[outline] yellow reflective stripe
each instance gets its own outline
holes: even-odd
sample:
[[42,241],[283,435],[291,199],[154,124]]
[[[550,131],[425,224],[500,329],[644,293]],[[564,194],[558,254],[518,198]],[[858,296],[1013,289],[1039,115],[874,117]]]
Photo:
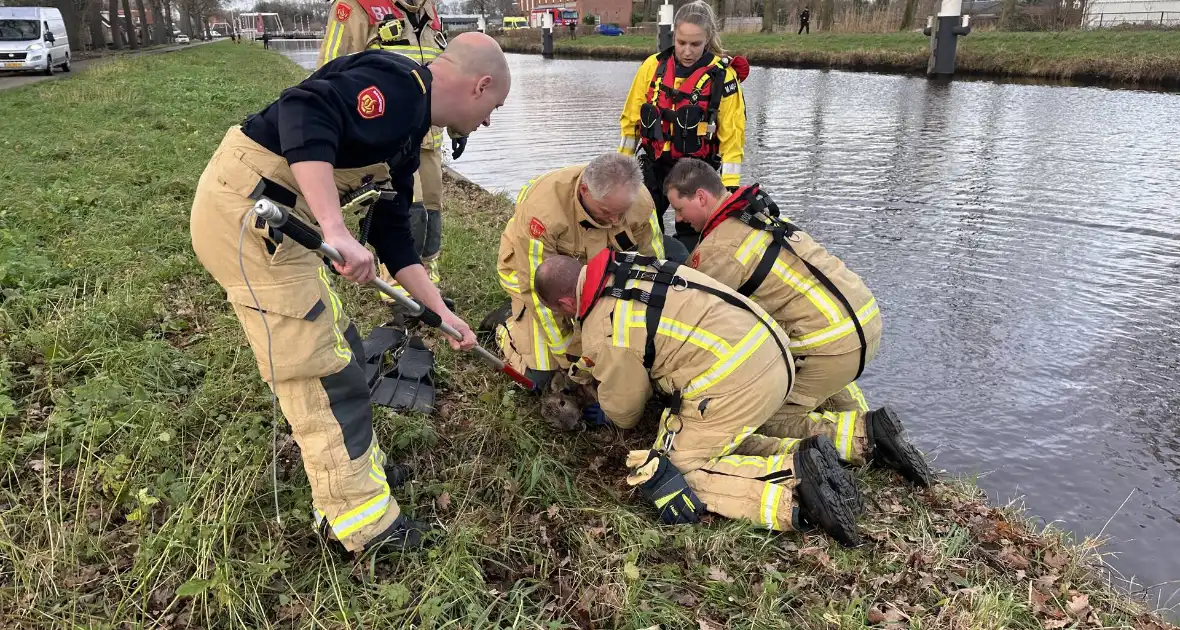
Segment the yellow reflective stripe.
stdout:
[[[440,49],[428,47],[422,47],[421,50],[416,46],[400,45],[381,45],[380,48],[384,50],[396,53],[411,59],[421,64],[425,64],[437,58],[442,52]],[[418,82],[422,83],[420,77]]]
[[869,406],[865,397],[864,396],[862,391],[856,383],[854,381],[845,387],[845,388],[856,402],[859,408],[863,412],[869,412]]
[[334,59],[338,56],[344,30],[344,25],[342,22],[332,21],[329,28],[327,48],[328,52],[325,59],[325,63],[330,60]]
[[855,422],[858,412],[851,411],[838,414],[836,447],[839,454],[843,460],[848,461],[852,460],[852,453]]
[[801,441],[801,439],[795,438],[781,438],[782,446],[780,454],[785,456],[793,452],[797,446]]
[[739,432],[722,450],[719,456],[727,456],[737,449],[740,444],[757,430],[757,427],[744,426]]
[[348,361],[352,360],[352,355],[351,348],[344,337],[341,325],[343,318],[342,305],[338,297],[331,288],[329,280],[327,276],[326,267],[322,266],[318,266],[319,276],[329,295],[329,300],[333,315],[333,332],[336,338],[336,345],[334,349],[335,354],[343,360]]
[[537,369],[541,371],[547,371],[551,369],[549,358],[549,353],[546,347],[541,329],[537,318],[533,318],[531,323],[534,360],[537,364]]
[[648,221],[652,230],[652,247],[656,258],[661,259],[665,259],[665,252],[662,239],[662,232],[659,219],[657,212],[653,209]]
[[517,271],[512,271],[505,273],[502,271],[498,271],[501,286],[506,290],[513,293],[520,293]]
[[763,522],[766,527],[773,529],[777,528],[778,518],[778,507],[784,490],[783,486],[772,483],[765,483],[762,497],[762,512]]
[[535,319],[539,321],[545,332],[545,340],[548,346],[552,347],[555,352],[562,352],[569,344],[571,340],[562,335],[560,328],[552,311],[542,303],[535,289],[536,273],[543,260],[544,245],[540,240],[530,239],[529,259],[530,275],[529,285],[536,315]]
[[[792,350],[803,350],[812,349],[839,340],[855,331],[855,327],[850,317],[845,317],[838,323],[800,337],[796,339],[791,339],[788,347]],[[863,326],[877,316],[879,311],[874,297],[857,312],[857,318]]]
[[760,348],[770,335],[766,326],[755,325],[726,358],[718,362],[703,374],[690,382],[683,392],[684,396],[689,397],[699,394],[715,383],[725,378]]
[[[815,281],[805,277],[794,270],[780,259],[775,260],[771,271],[782,281],[809,300],[818,311],[822,313],[831,325],[840,320],[841,312],[839,308],[824,288]],[[770,233],[760,230],[753,230],[742,243],[736,255],[737,260],[743,265],[748,265],[755,256],[760,260],[765,253],[772,237]]]
[[692,344],[715,355],[719,359],[723,359],[732,352],[732,347],[725,341],[709,332],[691,325],[668,318],[662,316],[657,330],[659,334]]
[[530,180],[524,185],[518,194],[515,203],[519,204],[523,202],[539,178],[539,177]]
[[354,533],[361,528],[380,519],[387,509],[391,497],[387,490],[356,509],[348,512],[331,523],[333,531],[340,540]]
[[628,155],[634,155],[638,145],[638,140],[635,136],[621,136],[618,152]]
[[[646,316],[644,311],[636,312],[630,300],[617,300],[613,315],[613,326],[612,345],[619,347],[630,347],[630,328],[646,327]],[[633,288],[639,285],[636,279],[629,279],[624,288]]]
[[657,508],[662,508],[681,493],[678,491],[664,496],[656,498],[654,502]]

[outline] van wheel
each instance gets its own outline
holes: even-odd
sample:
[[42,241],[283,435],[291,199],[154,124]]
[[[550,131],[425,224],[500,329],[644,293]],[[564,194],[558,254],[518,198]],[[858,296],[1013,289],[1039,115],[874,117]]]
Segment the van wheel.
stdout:
[[47,56],[47,64],[44,73],[47,76],[52,76],[54,73],[53,61],[51,56]]
[[71,71],[70,62],[68,55],[67,55],[65,63],[62,66],[62,70],[65,72],[69,72]]

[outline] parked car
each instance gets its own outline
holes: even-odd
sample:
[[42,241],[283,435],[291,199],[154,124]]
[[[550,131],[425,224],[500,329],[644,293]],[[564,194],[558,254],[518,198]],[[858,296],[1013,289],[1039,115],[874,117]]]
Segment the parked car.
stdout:
[[190,38],[185,34],[181,34],[176,37],[176,44],[190,44]]
[[70,67],[71,50],[65,25],[59,10],[51,7],[0,7],[0,70],[39,71],[51,76],[57,66],[68,72]]
[[624,34],[624,29],[617,24],[600,24],[595,27],[595,32],[603,35],[612,36],[618,36]]

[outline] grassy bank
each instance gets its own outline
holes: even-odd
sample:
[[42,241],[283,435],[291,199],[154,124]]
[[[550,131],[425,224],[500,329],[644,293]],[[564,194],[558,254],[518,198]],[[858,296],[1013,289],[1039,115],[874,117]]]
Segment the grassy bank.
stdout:
[[[1123,83],[1150,86],[1180,87],[1180,31],[1073,31],[1056,33],[976,32],[959,39],[957,69],[964,74]],[[929,51],[929,38],[913,32],[877,34],[813,34],[805,37],[792,34],[727,34],[723,41],[728,50],[747,56],[752,64],[768,66],[836,68],[905,72],[925,72]],[[644,59],[655,50],[655,37],[626,35],[617,37],[593,36],[557,40],[554,45],[556,55],[622,59]],[[540,34],[534,33],[527,37],[500,38],[506,50],[540,54]]]
[[[309,526],[310,499],[296,446],[281,439],[276,495],[283,522],[276,522],[272,497],[270,399],[223,294],[199,266],[189,248],[187,211],[199,173],[225,129],[306,74],[276,54],[220,42],[182,53],[113,61],[78,76],[0,94],[0,145],[8,156],[0,170],[0,418],[0,627],[317,628],[609,628],[860,628],[870,624],[949,628],[1165,627],[1133,601],[1108,589],[1093,564],[1093,547],[1030,527],[1012,510],[992,508],[967,482],[951,481],[921,494],[902,489],[881,472],[860,473],[869,499],[864,547],[841,551],[820,535],[775,534],[719,519],[695,528],[663,528],[622,483],[624,452],[652,439],[650,432],[555,434],[506,380],[443,348],[438,373],[446,391],[438,417],[402,416],[378,409],[377,433],[392,456],[414,464],[419,479],[395,494],[407,511],[445,525],[449,537],[435,550],[353,566],[339,561],[318,543]],[[475,321],[500,298],[490,265],[509,201],[453,181],[448,183],[444,278],[463,315]],[[383,316],[371,293],[344,286],[345,305],[366,330]]]

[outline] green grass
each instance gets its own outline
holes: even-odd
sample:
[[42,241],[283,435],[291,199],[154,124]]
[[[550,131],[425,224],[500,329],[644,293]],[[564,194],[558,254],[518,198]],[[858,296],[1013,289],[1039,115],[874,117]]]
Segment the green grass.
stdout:
[[[975,32],[959,39],[957,63],[958,72],[972,74],[1106,81],[1150,85],[1180,86],[1180,30],[1160,31]],[[753,64],[775,66],[840,67],[909,72],[926,70],[930,39],[918,32],[896,33],[815,33],[805,37],[792,34],[726,34],[722,40],[729,51],[747,56]],[[561,39],[554,43],[557,54],[613,58],[641,59],[655,51],[655,36],[625,35],[616,37],[586,36],[575,40]],[[535,33],[500,39],[506,49],[522,52],[540,52],[540,35]]]
[[[823,536],[767,533],[748,524],[717,519],[697,528],[665,528],[622,482],[624,453],[651,440],[651,432],[558,434],[537,417],[537,405],[471,359],[442,350],[438,372],[446,392],[436,418],[377,412],[377,432],[389,454],[416,467],[418,480],[395,494],[416,518],[435,519],[449,531],[444,543],[431,551],[351,565],[338,559],[316,540],[309,523],[310,498],[295,446],[281,440],[277,494],[282,523],[276,522],[272,500],[270,399],[235,319],[189,249],[188,210],[196,180],[225,129],[305,75],[291,63],[258,47],[215,44],[187,52],[108,62],[84,74],[0,93],[0,144],[6,156],[0,169],[0,365],[0,627],[307,628],[646,628],[861,628],[873,621],[907,619],[914,628],[1040,628],[1047,620],[1065,626],[1075,618],[1112,627],[1159,627],[1136,603],[1109,590],[1093,567],[1094,553],[1055,532],[1037,533],[1009,511],[988,507],[966,480],[950,481],[925,494],[903,490],[889,474],[860,472],[871,505],[862,523],[869,543],[853,551],[837,549]],[[491,263],[509,202],[453,181],[448,187],[444,278],[465,316],[475,320],[499,299]],[[345,286],[344,301],[364,329],[381,320],[381,307],[369,292]]]

